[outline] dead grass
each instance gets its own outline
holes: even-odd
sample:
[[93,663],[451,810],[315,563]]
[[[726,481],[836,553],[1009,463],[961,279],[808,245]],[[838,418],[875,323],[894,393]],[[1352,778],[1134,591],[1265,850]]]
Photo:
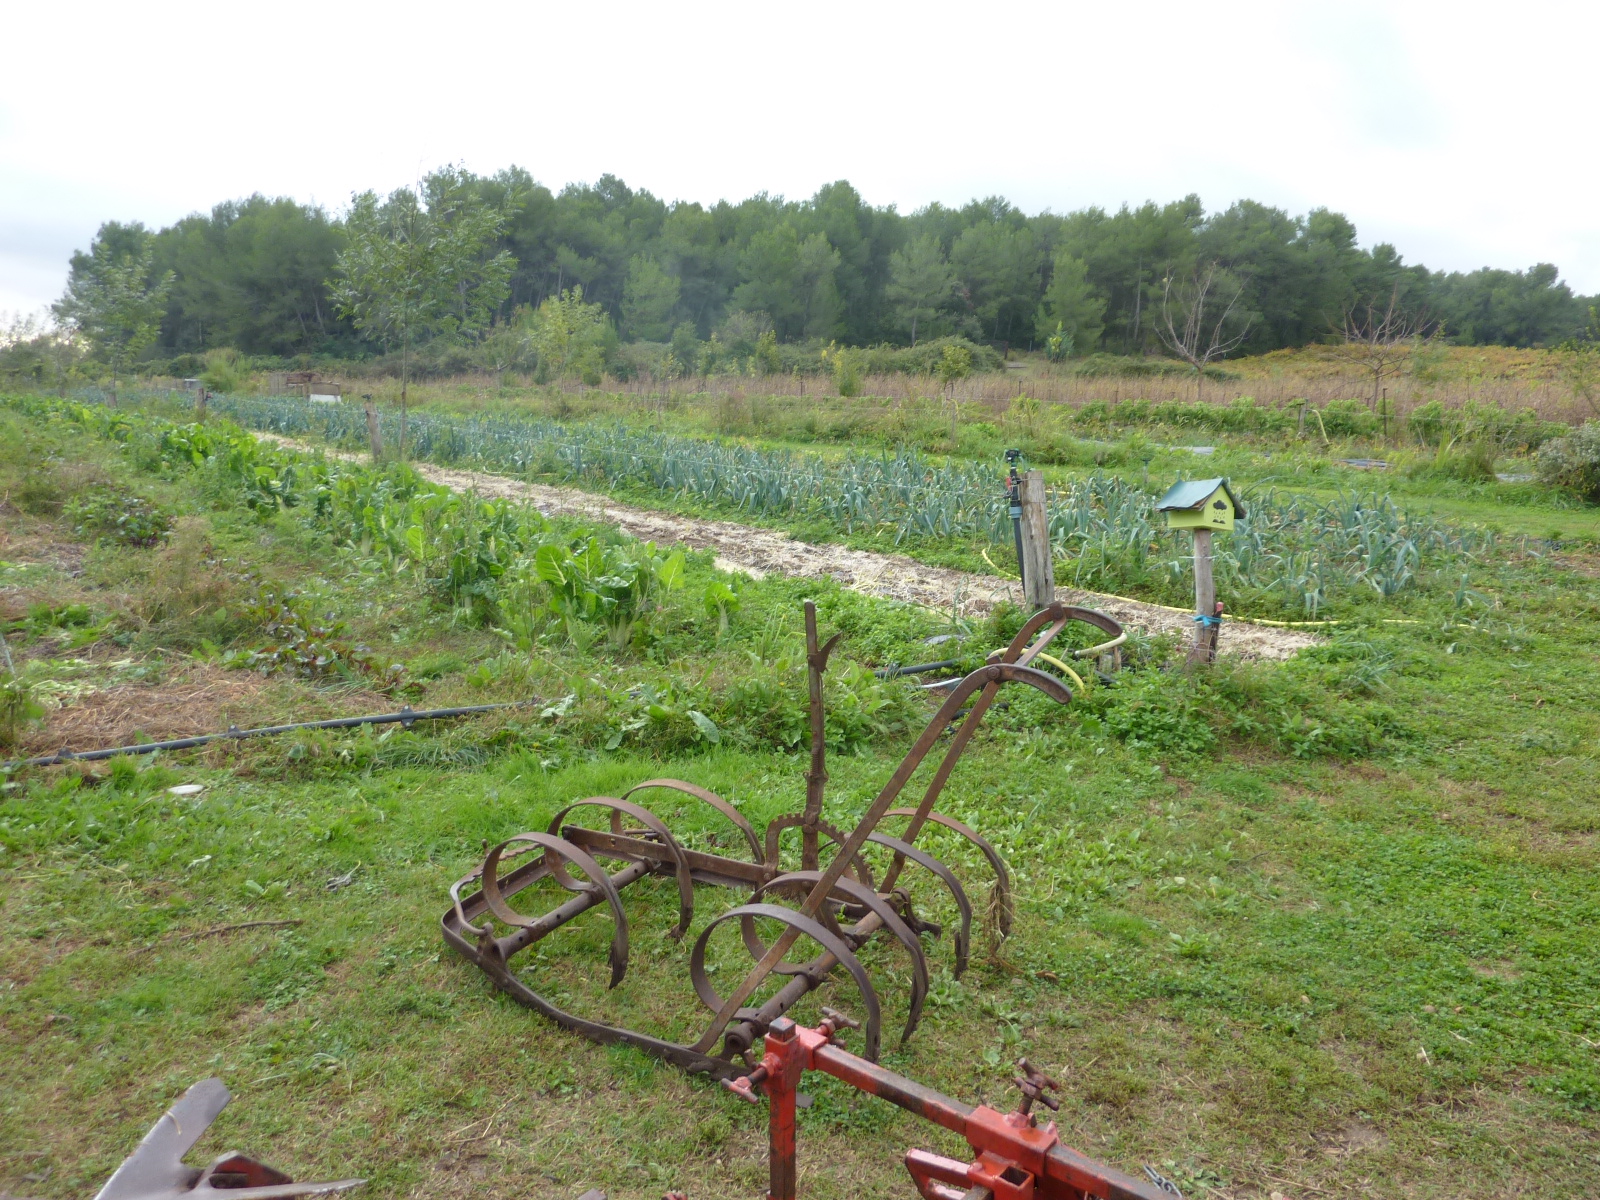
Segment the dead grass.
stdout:
[[[1453,409],[1469,404],[1491,405],[1513,412],[1528,408],[1548,420],[1577,421],[1597,415],[1576,399],[1562,377],[1559,351],[1499,347],[1439,347],[1420,370],[1394,376],[1384,383],[1393,412],[1401,414],[1434,399]],[[669,381],[608,379],[596,389],[573,382],[536,388],[528,378],[507,380],[514,390],[552,396],[564,415],[583,417],[613,412],[619,396],[635,407],[659,403],[670,408],[709,399],[720,415],[750,412],[751,404],[766,399],[839,403],[836,384],[829,375],[748,377],[713,375]],[[1197,398],[1194,376],[1184,373],[1153,377],[1075,374],[1076,363],[1060,367],[1035,354],[1010,359],[1005,370],[972,376],[956,386],[956,398],[1003,412],[1019,394],[1050,403],[1076,406],[1097,401],[1189,402]],[[1206,381],[1200,398],[1209,403],[1228,403],[1244,395],[1272,406],[1371,397],[1371,379],[1333,355],[1332,347],[1314,346],[1224,362],[1220,366],[1236,378]],[[452,407],[489,406],[503,395],[498,378],[490,373],[412,382],[412,404],[446,403]],[[942,385],[929,376],[895,374],[864,376],[860,396],[847,403],[857,413],[941,394]],[[373,379],[362,384],[383,403],[398,402],[399,380]]]
[[237,583],[229,573],[217,569],[210,540],[212,526],[204,517],[186,516],[177,521],[167,542],[157,553],[148,578],[135,602],[145,622],[180,620],[223,607],[233,600],[238,590]]
[[265,695],[272,690],[271,681],[249,671],[227,671],[211,666],[198,664],[184,669],[179,678],[156,685],[121,684],[94,693],[50,713],[42,724],[27,731],[21,739],[22,748],[35,755],[135,744],[139,741],[159,741],[225,731],[231,723],[245,726],[263,718],[274,706]]
[[[37,565],[50,568],[69,578],[76,578],[82,575],[88,548],[80,543],[61,540],[55,527],[25,520],[0,527],[0,558],[19,566]],[[6,594],[11,589],[0,589],[0,594]]]

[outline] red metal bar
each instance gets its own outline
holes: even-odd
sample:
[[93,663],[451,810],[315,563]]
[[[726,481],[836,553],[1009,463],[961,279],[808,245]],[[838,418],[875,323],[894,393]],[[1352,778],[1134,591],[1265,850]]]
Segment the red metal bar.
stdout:
[[1026,1110],[1002,1113],[987,1106],[969,1106],[852,1054],[832,1042],[837,1029],[835,1013],[814,1029],[799,1026],[785,1016],[773,1021],[765,1037],[764,1056],[754,1073],[723,1084],[749,1101],[756,1101],[755,1087],[762,1087],[769,1099],[770,1174],[768,1200],[797,1200],[796,1093],[804,1070],[819,1070],[965,1137],[975,1156],[966,1163],[918,1150],[909,1151],[904,1161],[920,1193],[929,1200],[948,1200],[979,1188],[1001,1200],[1172,1200],[1158,1187],[1095,1161],[1061,1144],[1054,1121],[1042,1126]]

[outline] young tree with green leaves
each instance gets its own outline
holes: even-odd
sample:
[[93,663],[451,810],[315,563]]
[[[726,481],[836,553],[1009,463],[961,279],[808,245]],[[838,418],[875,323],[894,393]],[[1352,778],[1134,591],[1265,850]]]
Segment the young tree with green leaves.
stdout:
[[1038,310],[1035,331],[1053,359],[1091,352],[1097,347],[1104,330],[1105,298],[1098,293],[1089,279],[1086,263],[1064,250],[1055,255],[1050,283]]
[[601,305],[585,303],[583,287],[577,286],[543,301],[529,322],[531,344],[537,356],[537,377],[541,382],[576,377],[592,384],[599,384],[608,354],[614,346],[616,334]]
[[935,366],[935,376],[944,386],[944,402],[951,423],[950,441],[953,450],[957,441],[960,405],[955,395],[955,384],[972,374],[973,362],[971,351],[965,346],[951,344],[943,347],[940,359]]
[[336,260],[337,276],[329,285],[339,310],[363,332],[401,351],[401,417],[398,455],[405,457],[409,374],[413,349],[426,338],[470,341],[489,328],[494,314],[506,297],[515,263],[509,251],[489,252],[505,227],[508,207],[518,202],[513,195],[502,205],[489,205],[464,171],[448,167],[426,177],[418,189],[400,188],[383,201],[372,191],[355,196],[345,222],[346,244]]
[[154,342],[159,332],[173,278],[170,270],[152,279],[154,248],[151,236],[142,225],[121,226],[111,223],[102,227],[88,255],[74,254],[67,290],[52,310],[61,323],[82,334],[112,370],[112,405],[116,403],[121,371],[144,349]]

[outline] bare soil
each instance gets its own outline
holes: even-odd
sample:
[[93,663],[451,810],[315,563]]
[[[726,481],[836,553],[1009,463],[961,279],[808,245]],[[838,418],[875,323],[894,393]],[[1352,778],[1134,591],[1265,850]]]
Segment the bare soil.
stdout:
[[[547,515],[577,516],[616,526],[637,539],[714,551],[718,567],[760,578],[767,574],[830,579],[864,593],[971,616],[986,614],[999,600],[1020,600],[1019,584],[1002,578],[927,565],[905,556],[859,550],[840,545],[805,543],[775,530],[724,521],[688,517],[621,504],[605,496],[564,487],[530,483],[495,474],[449,469],[422,462],[411,464],[426,479],[453,489],[532,503]],[[1077,589],[1057,588],[1058,601],[1102,611],[1127,626],[1155,634],[1174,632],[1188,638],[1194,630],[1192,614],[1182,610]],[[1222,654],[1257,660],[1283,660],[1322,640],[1305,632],[1233,622],[1224,626],[1220,648]],[[297,449],[315,450],[320,448],[267,434],[256,435]],[[336,454],[351,461],[363,457],[355,454]]]

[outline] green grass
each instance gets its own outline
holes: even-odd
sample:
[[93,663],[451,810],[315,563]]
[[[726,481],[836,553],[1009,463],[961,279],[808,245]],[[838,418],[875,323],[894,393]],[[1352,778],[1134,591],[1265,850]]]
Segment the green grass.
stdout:
[[[1127,1170],[1152,1162],[1194,1195],[1585,1195],[1600,1159],[1600,854],[1600,610],[1593,579],[1506,546],[1485,561],[1479,585],[1502,603],[1486,616],[1419,601],[1417,626],[1359,624],[1284,668],[1223,668],[1202,679],[1146,662],[1065,710],[1017,697],[981,733],[941,804],[992,837],[1015,868],[1017,933],[954,981],[948,943],[929,944],[936,982],[922,1029],[904,1049],[885,1037],[890,1065],[960,1098],[1010,1104],[1008,1061],[1025,1052],[1065,1082],[1064,1140]],[[863,662],[904,661],[939,619],[819,584],[749,584],[724,642],[689,604],[668,610],[646,653],[584,655],[551,639],[511,672],[503,641],[438,604],[411,574],[379,572],[297,511],[252,514],[206,473],[140,471],[115,447],[5,414],[6,487],[46,459],[68,490],[92,473],[186,518],[204,516],[221,557],[270,568],[412,664],[421,703],[533,693],[554,701],[585,678],[600,681],[567,716],[280,740],[109,769],[35,772],[10,778],[0,804],[0,1188],[50,1199],[92,1193],[176,1094],[203,1075],[221,1074],[237,1098],[197,1155],[238,1147],[305,1178],[369,1176],[367,1195],[576,1194],[593,1185],[620,1197],[753,1195],[765,1183],[764,1113],[633,1052],[602,1050],[511,1004],[443,946],[437,927],[449,883],[477,862],[483,841],[538,827],[570,800],[669,773],[713,787],[759,823],[802,803],[804,756],[730,736],[720,748],[665,736],[605,751],[619,698],[641,677],[717,695],[791,644],[802,594],[819,595],[824,621]],[[90,545],[81,578],[48,564],[5,570],[3,595],[89,603],[108,640],[69,651],[58,627],[16,627],[9,644],[31,663],[83,657],[91,675],[129,658],[175,674],[194,658],[181,624],[139,617],[161,550]],[[604,994],[605,917],[595,913],[552,939],[534,973],[585,1010],[684,1035],[703,1019],[689,991],[670,885],[653,880],[626,893],[635,951],[625,986]],[[815,1079],[800,1138],[806,1196],[908,1195],[900,1157],[910,1144],[955,1151],[947,1137],[889,1107]],[[848,824],[890,772],[915,729],[885,726],[830,760],[830,819]],[[36,547],[73,543],[57,499],[0,514],[9,559],[43,562]],[[894,1029],[905,1002],[904,957],[887,946],[867,954]],[[337,688],[298,682],[271,703],[340,704]],[[714,827],[669,799],[657,811],[698,838]],[[738,898],[699,888],[696,929]],[[981,862],[932,841],[981,895]],[[166,793],[178,781],[208,784],[198,798]],[[943,915],[934,892],[918,884],[919,907]],[[217,636],[251,645],[250,628],[221,627]],[[824,998],[860,1013],[842,984]],[[713,960],[738,969],[731,937]],[[255,921],[299,923],[204,934]]]

